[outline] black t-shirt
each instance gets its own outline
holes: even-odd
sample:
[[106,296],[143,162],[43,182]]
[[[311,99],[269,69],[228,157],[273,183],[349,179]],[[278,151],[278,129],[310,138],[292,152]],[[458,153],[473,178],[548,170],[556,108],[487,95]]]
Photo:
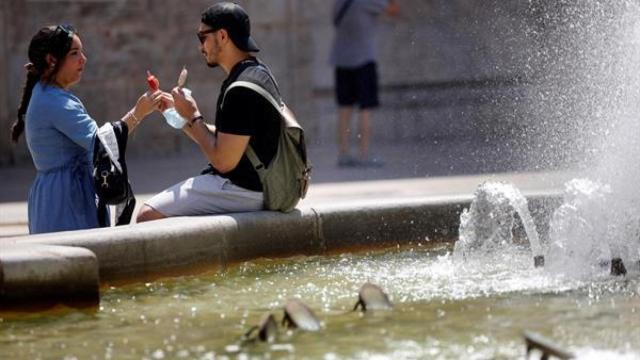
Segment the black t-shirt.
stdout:
[[[217,104],[217,110],[215,124],[217,132],[236,135],[250,136],[249,144],[254,150],[259,159],[268,167],[277,150],[280,128],[280,115],[270,102],[254,91],[243,87],[237,87],[229,90],[224,101],[224,107],[221,108],[222,99],[228,86],[239,78],[241,73],[249,67],[262,66],[256,59],[251,58],[235,65],[227,79],[223,82]],[[244,153],[236,168],[224,174],[220,174],[214,167],[213,172],[228,179],[236,185],[254,191],[264,191],[257,173]],[[264,71],[268,72],[265,66]]]

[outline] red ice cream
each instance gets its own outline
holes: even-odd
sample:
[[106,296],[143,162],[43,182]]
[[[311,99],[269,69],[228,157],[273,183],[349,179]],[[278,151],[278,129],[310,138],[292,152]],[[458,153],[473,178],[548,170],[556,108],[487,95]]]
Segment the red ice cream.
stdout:
[[147,70],[147,82],[149,87],[152,91],[156,91],[159,90],[159,81],[151,72]]

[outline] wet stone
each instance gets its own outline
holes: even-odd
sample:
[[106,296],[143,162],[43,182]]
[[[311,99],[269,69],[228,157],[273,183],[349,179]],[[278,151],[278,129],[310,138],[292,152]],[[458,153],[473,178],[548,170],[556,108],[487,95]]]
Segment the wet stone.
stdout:
[[365,283],[361,288],[359,292],[359,299],[354,308],[356,311],[360,306],[362,309],[362,311],[379,310],[389,310],[393,308],[393,306],[389,299],[387,294],[378,286],[374,284],[369,283]]
[[284,308],[285,314],[282,324],[290,328],[298,328],[305,331],[319,331],[321,327],[320,322],[309,307],[299,300],[295,299],[292,299],[287,301]]

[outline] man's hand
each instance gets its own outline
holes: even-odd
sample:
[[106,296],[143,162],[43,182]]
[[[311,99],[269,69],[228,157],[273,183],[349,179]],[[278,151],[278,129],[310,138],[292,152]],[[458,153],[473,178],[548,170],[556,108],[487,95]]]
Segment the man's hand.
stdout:
[[175,108],[178,113],[183,117],[188,120],[192,119],[200,114],[196,101],[191,96],[187,97],[184,94],[181,88],[175,87],[171,92],[173,99]]

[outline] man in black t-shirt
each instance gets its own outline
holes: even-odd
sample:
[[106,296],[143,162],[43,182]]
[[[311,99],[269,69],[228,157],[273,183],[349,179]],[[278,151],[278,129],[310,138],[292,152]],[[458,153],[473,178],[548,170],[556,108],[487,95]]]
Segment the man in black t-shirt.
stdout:
[[200,113],[196,102],[191,96],[185,96],[180,88],[174,88],[171,94],[165,94],[164,99],[167,106],[173,106],[183,118],[189,120],[182,130],[199,146],[209,163],[209,169],[205,174],[190,178],[169,188],[146,202],[137,216],[137,222],[153,220],[171,216],[199,215],[262,210],[264,206],[261,180],[244,152],[249,144],[263,164],[269,164],[277,150],[280,128],[280,114],[267,100],[253,90],[243,87],[235,87],[226,92],[231,84],[239,79],[258,84],[279,100],[278,87],[269,69],[249,53],[260,51],[250,35],[249,17],[239,5],[223,1],[212,6],[203,13],[197,35],[201,44],[200,49],[206,60],[208,66],[214,68],[219,66],[229,75],[223,83],[217,103],[215,125],[208,124]]

